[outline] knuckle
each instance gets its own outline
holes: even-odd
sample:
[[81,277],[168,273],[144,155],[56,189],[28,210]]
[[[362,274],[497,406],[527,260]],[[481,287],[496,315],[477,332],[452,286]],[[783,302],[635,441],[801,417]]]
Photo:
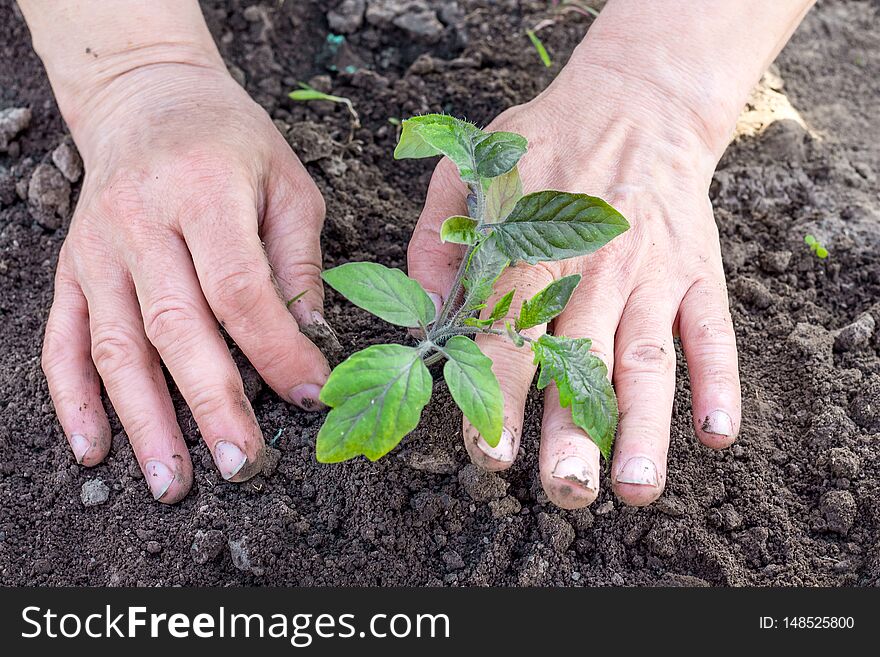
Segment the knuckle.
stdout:
[[268,273],[254,271],[252,267],[247,265],[234,266],[234,265],[217,274],[211,285],[211,294],[221,322],[238,321],[253,317],[265,300],[265,289],[270,286],[271,278]]
[[726,346],[735,344],[735,333],[731,322],[729,318],[714,315],[701,318],[688,326],[688,330],[687,339],[698,344],[707,345],[721,344]]
[[[278,376],[281,372],[286,380],[292,381],[300,377],[297,372],[299,363],[291,360],[292,350],[290,341],[281,342],[275,339],[263,340],[259,348],[249,359],[254,368],[269,381],[272,374]],[[294,325],[291,330],[297,331]]]
[[[210,383],[206,383],[193,391],[188,403],[194,418],[198,421],[203,418],[211,418],[227,412],[231,408],[235,407],[234,400],[230,399],[228,388]],[[248,403],[242,392],[240,396],[243,403]]]
[[67,359],[66,347],[69,343],[69,339],[64,331],[54,324],[50,322],[47,326],[45,331],[42,351],[41,356],[41,367],[45,375],[50,378]]
[[146,364],[147,358],[143,344],[134,334],[130,328],[115,324],[106,324],[95,327],[92,333],[92,358],[98,370],[104,376],[135,367],[143,368]]
[[326,203],[324,197],[315,183],[311,178],[307,178],[307,182],[300,184],[300,190],[298,194],[298,203],[304,215],[314,217],[323,222],[326,215]]
[[500,279],[502,285],[512,285],[522,292],[521,298],[527,298],[559,277],[559,270],[557,264],[552,262],[548,263],[540,262],[534,265],[518,264],[504,271]]
[[142,193],[148,178],[147,173],[128,170],[121,170],[113,175],[102,187],[95,197],[94,207],[99,215],[106,217],[113,217],[122,216],[128,221],[144,217],[146,213],[146,204]]
[[665,340],[653,337],[642,336],[633,339],[624,345],[616,362],[616,371],[622,375],[644,373],[650,373],[665,374],[674,369],[675,365],[675,354],[673,346]]
[[164,295],[150,302],[144,310],[144,324],[147,338],[159,349],[180,338],[189,334],[188,327],[190,327],[196,315],[195,310],[190,302],[174,295]]

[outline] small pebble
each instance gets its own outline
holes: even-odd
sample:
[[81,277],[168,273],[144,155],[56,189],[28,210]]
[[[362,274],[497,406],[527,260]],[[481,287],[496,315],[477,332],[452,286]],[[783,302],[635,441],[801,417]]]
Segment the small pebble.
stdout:
[[106,502],[109,498],[110,491],[107,485],[100,479],[89,479],[82,485],[81,492],[81,500],[84,506],[89,507],[100,505]]

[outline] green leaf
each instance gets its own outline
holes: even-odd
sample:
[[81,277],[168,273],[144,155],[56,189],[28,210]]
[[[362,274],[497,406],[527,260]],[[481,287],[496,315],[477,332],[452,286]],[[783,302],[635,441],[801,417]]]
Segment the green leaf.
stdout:
[[824,247],[820,245],[816,245],[815,252],[816,256],[820,259],[826,259],[829,254],[828,250]]
[[475,180],[474,141],[486,134],[472,124],[447,115],[435,114],[414,117],[403,121],[401,134],[394,155],[394,159],[421,158],[444,155],[454,162],[459,169],[462,178],[471,181]]
[[504,132],[486,133],[472,124],[447,115],[431,114],[411,118],[404,121],[399,141],[394,153],[395,159],[418,158],[445,155],[456,164],[463,180],[470,183],[478,183],[481,178],[492,178],[506,173],[512,169],[526,151],[527,141],[516,133]]
[[521,180],[516,166],[503,175],[482,181],[485,192],[485,222],[490,223],[501,223],[509,215],[523,194]]
[[[484,319],[480,319],[473,317],[468,317],[464,319],[464,325],[473,327],[486,328],[490,327],[497,321],[504,318],[510,307],[516,290],[512,290],[502,297],[494,306],[488,317]],[[469,310],[478,310],[483,308],[486,304],[481,304],[481,306],[472,308]]]
[[812,235],[808,234],[804,236],[804,240],[806,244],[812,247],[818,243],[817,239]]
[[462,308],[465,313],[475,310],[492,295],[494,283],[509,263],[509,259],[498,247],[496,237],[492,235],[482,241],[472,252],[462,281],[465,291],[465,296]]
[[493,308],[488,318],[489,322],[495,322],[505,317],[509,310],[516,290],[512,290],[499,299]]
[[460,244],[473,245],[477,243],[482,236],[476,231],[477,222],[469,217],[463,216],[454,216],[446,219],[441,226],[440,233],[441,241]]
[[533,30],[527,30],[525,31],[537,52],[543,64],[548,68],[552,66],[552,61],[543,43]]
[[390,323],[411,328],[426,326],[435,320],[436,308],[433,302],[418,282],[406,276],[402,271],[371,262],[353,262],[323,272],[322,277],[328,284],[356,305]]
[[516,330],[523,330],[546,323],[561,313],[567,304],[571,296],[581,279],[579,273],[556,280],[528,300],[523,303],[519,316],[516,321]]
[[422,409],[430,399],[432,387],[431,376],[416,349],[400,345],[384,344],[371,346],[351,356],[334,369],[320,393],[321,401],[332,408],[318,434],[316,446],[316,459],[323,463],[335,463],[363,455],[373,461],[383,456],[396,446],[404,436],[418,425]]
[[576,339],[545,335],[532,344],[536,364],[541,365],[537,387],[543,390],[553,379],[558,387],[562,407],[571,407],[573,422],[583,429],[598,447],[607,460],[609,458],[618,420],[618,409],[616,396],[607,375],[607,369],[602,360],[590,352],[591,341],[587,339]]
[[444,367],[444,377],[454,400],[466,417],[490,446],[498,446],[503,428],[503,399],[499,383],[491,368],[492,360],[483,354],[477,345],[469,338],[462,336],[455,336],[444,345],[443,351],[449,359]]
[[509,338],[510,338],[514,345],[518,347],[522,347],[525,343],[523,336],[519,335],[509,321],[505,323],[505,329]]
[[629,224],[619,212],[601,199],[583,194],[576,194],[554,191],[543,191],[524,196],[517,203],[505,222],[492,225],[499,247],[514,261],[522,260],[532,264],[539,262],[560,260],[592,253],[629,228]]
[[483,178],[492,178],[503,175],[513,169],[527,150],[527,139],[515,133],[499,131],[480,137],[474,148],[474,157],[476,164],[476,173]]

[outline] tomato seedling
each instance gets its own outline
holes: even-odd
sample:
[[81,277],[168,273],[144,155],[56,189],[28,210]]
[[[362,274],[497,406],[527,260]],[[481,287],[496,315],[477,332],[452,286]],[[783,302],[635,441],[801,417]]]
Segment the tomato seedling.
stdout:
[[805,243],[809,246],[810,250],[820,259],[824,260],[828,257],[829,253],[825,247],[811,234],[807,234],[804,238]]
[[512,132],[486,132],[469,123],[446,115],[424,115],[403,121],[395,159],[446,156],[455,164],[470,193],[467,198],[468,216],[451,216],[441,225],[441,239],[466,246],[453,286],[439,312],[422,286],[399,270],[368,262],[352,262],[323,273],[325,282],[361,308],[392,324],[420,330],[424,337],[414,346],[381,343],[356,352],[333,370],[319,397],[331,409],[317,437],[316,449],[318,462],[339,462],[362,455],[373,461],[388,453],[416,426],[433,390],[429,366],[445,359],[443,374],[453,400],[489,445],[497,446],[503,429],[503,397],[490,360],[469,336],[489,334],[511,340],[519,348],[530,348],[540,371],[537,385],[541,389],[555,381],[562,406],[571,408],[573,419],[609,458],[619,414],[616,397],[603,362],[590,352],[591,341],[547,334],[533,340],[522,331],[547,323],[563,311],[580,280],[580,274],[560,278],[524,302],[516,318],[508,318],[516,290],[509,290],[489,308],[487,303],[502,272],[512,264],[554,261],[591,254],[630,227],[622,215],[603,200],[588,195],[547,190],[523,195],[517,164],[528,148],[525,138]]

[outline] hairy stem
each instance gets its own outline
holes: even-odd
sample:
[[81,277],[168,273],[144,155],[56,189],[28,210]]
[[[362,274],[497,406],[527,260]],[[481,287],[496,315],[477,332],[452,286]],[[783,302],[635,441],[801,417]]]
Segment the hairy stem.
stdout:
[[[434,335],[432,339],[441,342],[458,335],[473,335],[482,334],[504,336],[509,335],[505,330],[470,326],[448,326]],[[527,336],[517,332],[517,334],[526,342],[531,343],[535,341]]]

